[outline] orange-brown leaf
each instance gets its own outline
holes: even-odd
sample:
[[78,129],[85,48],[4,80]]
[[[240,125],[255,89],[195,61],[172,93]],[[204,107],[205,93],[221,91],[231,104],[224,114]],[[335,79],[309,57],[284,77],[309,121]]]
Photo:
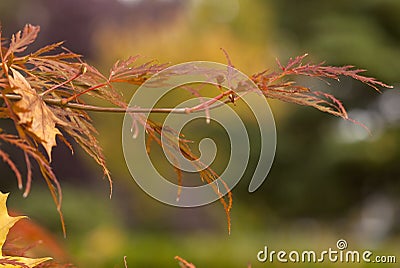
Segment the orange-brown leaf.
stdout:
[[11,39],[11,42],[9,48],[4,56],[4,59],[7,59],[8,56],[14,53],[23,52],[27,47],[27,46],[35,41],[38,34],[40,30],[40,26],[34,26],[30,24],[26,24],[22,32],[20,31],[13,35]]
[[19,124],[23,125],[27,130],[33,134],[39,139],[38,141],[45,149],[48,155],[49,159],[51,159],[51,155],[52,147],[56,145],[56,135],[62,135],[60,131],[56,128],[56,124],[62,124],[62,121],[57,118],[41,97],[30,85],[21,73],[11,68],[10,68],[14,77],[9,76],[10,85],[14,93],[21,95],[22,99],[15,103],[13,107],[14,112],[19,116]]

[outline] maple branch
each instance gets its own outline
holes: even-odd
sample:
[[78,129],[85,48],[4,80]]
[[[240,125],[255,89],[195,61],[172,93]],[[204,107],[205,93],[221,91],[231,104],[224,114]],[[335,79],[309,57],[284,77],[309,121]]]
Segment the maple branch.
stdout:
[[[225,104],[232,103],[240,97],[235,97],[235,99],[228,99],[222,102],[214,104],[216,100],[212,99],[211,105],[202,105],[193,107],[171,108],[150,108],[130,107],[126,108],[118,107],[104,107],[72,102],[66,102],[61,99],[43,98],[43,101],[48,104],[79,110],[99,112],[124,113],[163,113],[186,114],[195,113],[203,111],[207,109],[214,109],[219,107]],[[10,100],[13,100],[17,101],[22,99],[22,96],[15,94],[4,94],[4,96]],[[219,94],[218,99],[220,99]]]
[[[129,107],[120,93],[113,88],[113,84],[122,83],[140,86],[155,74],[167,68],[170,64],[158,64],[155,60],[140,65],[136,62],[139,56],[131,56],[127,60],[117,61],[111,69],[109,76],[105,77],[99,70],[83,61],[80,56],[61,46],[62,42],[47,45],[30,54],[21,55],[30,44],[34,42],[40,30],[38,26],[26,25],[23,30],[16,33],[9,39],[4,39],[0,28],[0,118],[13,120],[17,134],[0,133],[0,140],[15,146],[24,152],[27,171],[27,180],[24,196],[29,192],[32,179],[32,170],[31,159],[37,163],[59,212],[62,228],[65,236],[65,224],[61,209],[62,194],[60,185],[55,174],[51,168],[51,152],[56,143],[56,135],[72,150],[71,144],[66,141],[60,130],[71,136],[78,145],[102,167],[104,176],[108,178],[112,192],[112,183],[109,171],[106,166],[104,155],[96,136],[97,132],[87,112],[131,113],[133,120],[133,137],[137,136],[138,124],[142,125],[147,132],[146,153],[150,154],[150,143],[154,141],[163,148],[162,138],[164,126],[148,118],[143,114],[152,113],[162,113],[187,114],[205,112],[206,123],[210,122],[210,110],[230,103],[234,103],[246,94],[257,91],[251,90],[254,85],[261,89],[258,96],[311,107],[354,122],[348,115],[340,100],[329,94],[298,85],[294,77],[303,76],[338,80],[342,75],[357,80],[379,91],[378,87],[393,88],[375,78],[361,75],[365,70],[349,65],[339,67],[326,65],[322,63],[315,64],[304,62],[307,54],[290,59],[285,66],[278,61],[279,70],[273,71],[266,70],[251,76],[251,86],[244,81],[237,84],[236,90],[225,90],[219,85],[220,93],[208,98],[200,93],[200,88],[192,88],[187,85],[180,86],[199,99],[200,104],[184,107],[167,108],[139,107]],[[209,184],[221,177],[207,165],[197,162],[198,158],[191,150],[188,140],[184,139],[180,132],[168,128],[169,135],[166,135],[166,144],[171,148],[164,152],[170,156],[175,152],[181,153],[192,162],[199,174],[202,182]],[[219,190],[218,185],[211,184],[226,212],[229,232],[230,234],[230,212],[232,205],[232,194],[224,181],[221,181],[227,192],[226,198]],[[14,172],[20,188],[22,184],[21,173],[6,153],[0,149],[0,157]],[[107,101],[111,107],[98,106],[82,103],[77,99],[83,95],[89,95],[99,100]],[[229,68],[226,78],[227,88],[231,88],[231,82],[235,82],[231,72],[234,67],[227,52],[223,49]],[[176,257],[182,267],[195,268],[192,264],[179,257]],[[182,186],[182,172],[174,163],[174,168],[178,177],[178,184]],[[177,74],[191,74],[191,69],[186,70],[182,69]],[[213,70],[206,70],[207,77]],[[180,140],[176,146],[176,136]],[[44,147],[48,157],[42,152]],[[62,52],[53,51],[60,48]]]

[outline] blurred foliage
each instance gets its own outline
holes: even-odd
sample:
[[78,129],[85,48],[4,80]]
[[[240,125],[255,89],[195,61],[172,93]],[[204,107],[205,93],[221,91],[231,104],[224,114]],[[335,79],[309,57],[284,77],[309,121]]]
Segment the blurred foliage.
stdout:
[[[121,115],[93,114],[115,183],[115,194],[113,200],[107,201],[107,183],[98,182],[98,174],[91,170],[93,163],[83,157],[79,151],[75,157],[64,156],[66,150],[58,149],[63,161],[55,162],[55,168],[64,184],[64,213],[69,234],[66,242],[74,258],[85,267],[91,264],[123,267],[122,255],[128,255],[128,266],[149,266],[178,267],[172,256],[179,255],[201,267],[245,267],[248,262],[257,268],[256,254],[264,245],[294,249],[309,247],[313,249],[332,247],[339,237],[346,237],[354,250],[371,246],[386,254],[399,252],[399,243],[400,149],[399,73],[400,67],[400,4],[398,0],[331,1],[325,0],[292,1],[286,0],[194,1],[61,1],[41,0],[30,3],[19,1],[0,1],[0,17],[5,33],[14,32],[26,23],[40,23],[44,32],[42,44],[67,39],[67,46],[105,68],[117,59],[137,54],[164,62],[176,63],[193,60],[209,60],[225,63],[225,58],[218,48],[223,47],[229,52],[235,67],[249,74],[274,65],[273,58],[278,56],[284,63],[289,57],[308,52],[316,63],[323,60],[332,65],[352,64],[368,70],[368,74],[396,86],[396,89],[379,94],[361,84],[346,80],[330,85],[349,110],[350,114],[370,128],[371,136],[358,126],[309,109],[270,101],[277,125],[278,142],[275,162],[265,184],[256,192],[250,195],[247,190],[254,161],[250,165],[247,175],[234,190],[234,204],[232,212],[232,235],[228,237],[225,232],[224,217],[219,206],[183,210],[162,205],[145,195],[132,181],[123,160],[120,139]],[[34,192],[42,185],[36,184],[27,200],[19,200],[12,203],[31,217],[39,219],[46,214],[44,225],[56,231],[57,213],[46,210],[50,197]],[[109,257],[98,261],[97,246],[105,240],[117,244]],[[206,130],[201,124],[197,129],[195,124],[190,130],[199,135],[190,137],[197,140],[205,135],[216,137],[221,136],[220,128]],[[310,86],[327,88],[326,84],[320,81],[312,81]],[[11,175],[1,164],[1,177]],[[252,159],[257,159],[257,150],[253,151]],[[249,121],[250,132],[256,129]],[[72,161],[73,168],[65,168]]]
[[285,14],[285,16],[279,15],[275,16],[278,30],[276,35],[280,43],[289,44],[293,48],[282,53],[291,55],[294,50],[307,51],[315,57],[321,58],[332,64],[350,63],[367,69],[376,76],[388,82],[398,82],[398,71],[400,67],[400,63],[394,59],[399,58],[400,54],[399,42],[400,36],[400,2],[395,0],[387,0],[347,1],[343,0],[335,1],[321,0],[323,1],[312,0],[305,2],[295,2],[288,0],[281,1],[266,1],[273,4],[277,14]]

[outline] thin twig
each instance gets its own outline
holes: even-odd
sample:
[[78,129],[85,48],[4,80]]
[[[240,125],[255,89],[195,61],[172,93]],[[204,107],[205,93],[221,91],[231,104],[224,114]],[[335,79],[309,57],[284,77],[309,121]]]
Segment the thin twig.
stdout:
[[[70,108],[72,109],[89,111],[100,112],[125,113],[166,113],[185,114],[201,112],[205,109],[204,105],[194,106],[196,107],[171,108],[150,108],[130,107],[126,108],[118,107],[103,107],[72,102],[64,103],[62,99],[43,98],[43,101],[48,104],[53,105]],[[213,109],[219,107],[224,104],[230,103],[232,102],[231,98],[213,105],[206,106],[210,109]],[[17,101],[22,99],[22,96],[14,94],[4,94],[4,96],[10,100],[13,100]]]

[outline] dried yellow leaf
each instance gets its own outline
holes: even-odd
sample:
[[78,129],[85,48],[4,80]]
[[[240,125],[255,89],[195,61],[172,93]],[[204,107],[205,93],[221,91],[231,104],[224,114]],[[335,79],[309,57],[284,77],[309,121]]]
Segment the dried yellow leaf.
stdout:
[[32,258],[12,256],[3,256],[2,249],[10,229],[17,221],[25,217],[26,216],[10,217],[8,214],[6,203],[8,194],[4,194],[0,192],[0,267],[9,268],[25,268],[30,267],[28,268],[34,267],[48,260],[53,259],[49,257],[41,258]]

